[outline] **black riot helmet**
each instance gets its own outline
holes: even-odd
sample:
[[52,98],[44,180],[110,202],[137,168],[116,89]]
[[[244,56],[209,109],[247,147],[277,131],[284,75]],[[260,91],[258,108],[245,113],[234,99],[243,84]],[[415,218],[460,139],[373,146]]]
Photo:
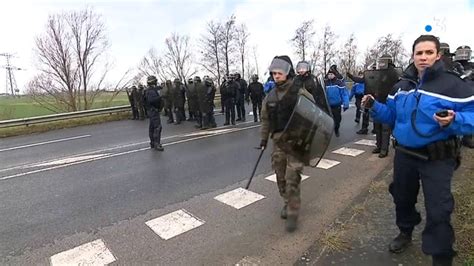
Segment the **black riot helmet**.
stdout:
[[204,76],[203,78],[205,83],[207,86],[211,86],[213,83],[212,79],[208,76]]
[[466,45],[462,46],[461,46],[456,49],[454,57],[454,61],[468,61],[470,60],[472,55],[472,51],[470,47]]
[[257,82],[258,80],[258,75],[257,74],[253,74],[251,77],[251,79],[253,82]]
[[198,83],[201,82],[201,78],[199,76],[195,76],[194,78],[194,82]]
[[440,43],[440,51],[441,55],[447,56],[451,56],[452,55],[450,51],[450,47],[449,44],[442,42],[444,43]]
[[391,63],[393,66],[393,60],[392,56],[388,54],[383,54],[377,61],[377,68],[380,69],[384,69],[388,68]]
[[310,66],[309,62],[305,61],[301,61],[297,63],[296,67],[296,71],[298,74],[299,75],[304,75],[308,73],[310,73]]
[[236,72],[234,75],[236,80],[241,79],[241,77],[240,73]]
[[181,82],[179,78],[175,78],[173,82],[179,84]]
[[188,80],[188,84],[193,84],[194,80],[193,82],[193,78],[189,78]]
[[152,75],[151,75],[147,77],[147,84],[150,85],[155,85],[157,84],[157,80],[156,76]]

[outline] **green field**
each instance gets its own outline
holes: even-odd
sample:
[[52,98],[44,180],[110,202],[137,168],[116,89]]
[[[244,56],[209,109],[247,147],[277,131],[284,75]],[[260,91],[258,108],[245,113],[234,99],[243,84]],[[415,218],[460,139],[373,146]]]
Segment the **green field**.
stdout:
[[[21,96],[20,98],[7,96],[2,96],[0,99],[0,120],[4,120],[29,117],[46,115],[55,113],[44,108],[37,103],[33,101],[33,99],[28,96]],[[102,108],[114,106],[127,105],[129,104],[127,96],[125,92],[121,92],[110,103],[109,101],[111,97],[111,93],[104,93],[96,98],[93,105],[93,108]]]

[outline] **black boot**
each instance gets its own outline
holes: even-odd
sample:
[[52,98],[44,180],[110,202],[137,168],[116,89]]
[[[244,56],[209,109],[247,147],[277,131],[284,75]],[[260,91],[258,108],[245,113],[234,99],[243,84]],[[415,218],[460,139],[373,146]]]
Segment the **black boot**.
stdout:
[[289,232],[294,232],[296,230],[297,226],[297,215],[288,215],[286,221],[286,231]]
[[164,149],[162,145],[161,144],[157,144],[156,146],[155,144],[155,150],[160,151],[164,151]]
[[384,158],[388,156],[388,151],[384,150],[381,150],[378,156],[380,158]]
[[381,148],[378,147],[373,150],[372,151],[373,154],[377,154],[381,152]]
[[432,256],[432,265],[435,266],[452,266],[453,264],[453,257],[451,256]]
[[366,129],[360,129],[360,130],[356,132],[356,134],[365,135],[369,134],[368,133],[368,130]]
[[280,217],[283,219],[286,219],[287,217],[287,204],[286,202],[282,209],[280,213]]
[[402,253],[411,242],[412,241],[412,237],[411,234],[400,232],[400,234],[394,239],[392,241],[389,245],[389,251],[395,253]]

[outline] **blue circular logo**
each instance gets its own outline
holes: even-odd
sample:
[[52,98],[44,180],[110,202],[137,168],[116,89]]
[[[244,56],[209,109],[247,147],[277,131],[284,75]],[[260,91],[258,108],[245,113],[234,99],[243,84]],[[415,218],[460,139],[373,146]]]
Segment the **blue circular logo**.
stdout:
[[432,26],[430,25],[426,25],[425,28],[426,32],[430,32],[432,30]]

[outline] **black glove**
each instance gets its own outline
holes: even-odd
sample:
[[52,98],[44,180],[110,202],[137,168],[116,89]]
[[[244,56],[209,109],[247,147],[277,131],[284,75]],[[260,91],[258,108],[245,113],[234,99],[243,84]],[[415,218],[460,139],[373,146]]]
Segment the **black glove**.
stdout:
[[261,147],[259,148],[265,149],[267,145],[267,140],[266,139],[262,139],[259,146]]

